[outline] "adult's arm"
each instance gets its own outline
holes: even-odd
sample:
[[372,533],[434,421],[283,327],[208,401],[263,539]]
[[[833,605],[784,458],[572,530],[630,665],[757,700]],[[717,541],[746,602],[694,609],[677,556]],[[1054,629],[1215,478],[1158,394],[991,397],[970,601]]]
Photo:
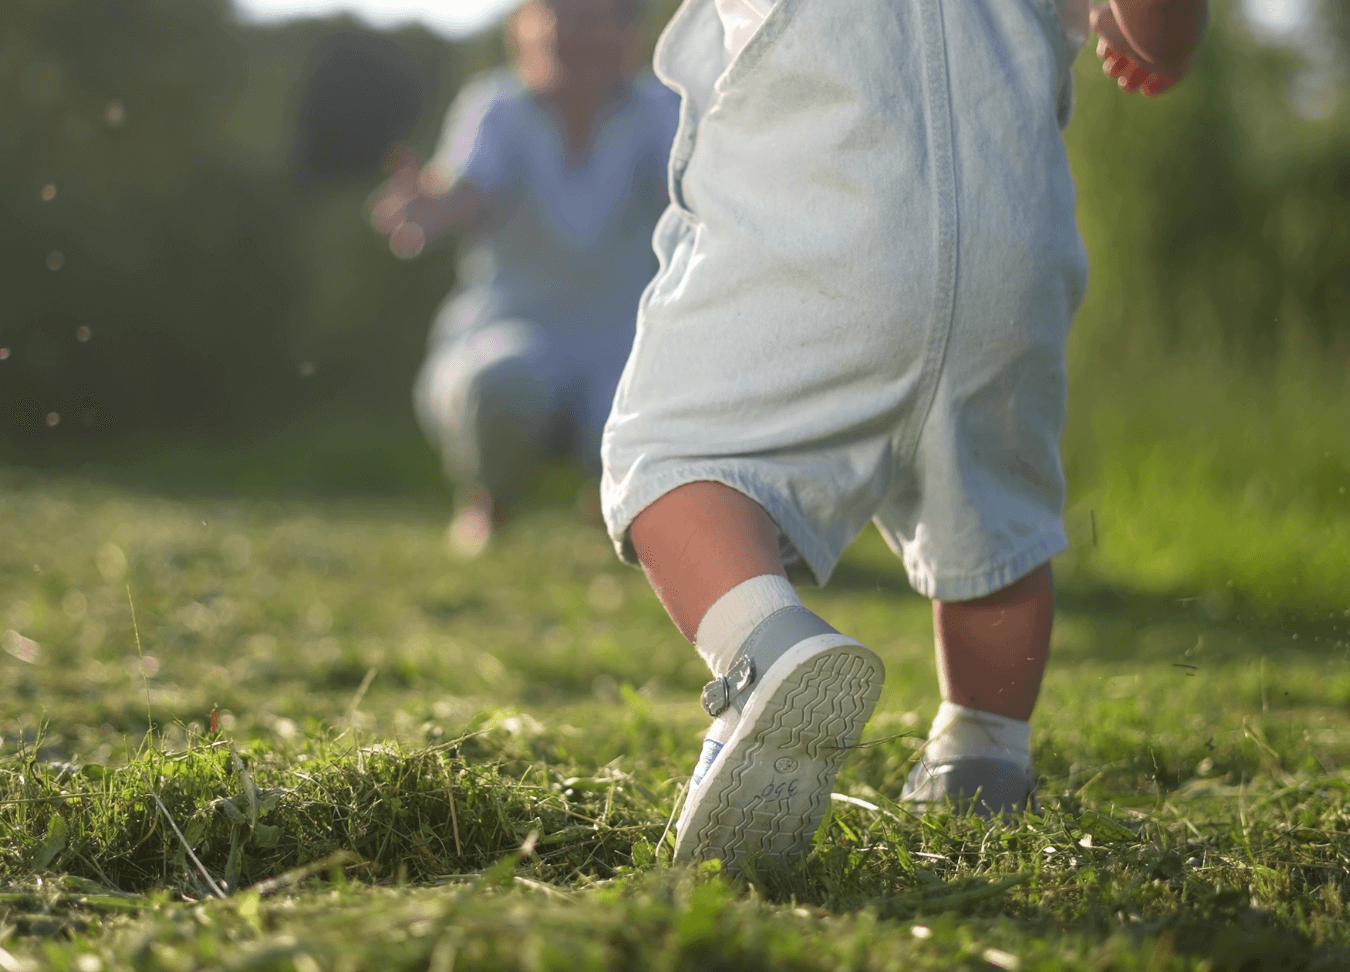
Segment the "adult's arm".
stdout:
[[409,258],[418,255],[427,244],[445,233],[470,229],[488,218],[491,206],[488,197],[470,181],[460,178],[445,192],[434,192],[435,180],[433,174],[413,163],[402,167],[378,194],[370,219],[376,229],[389,236],[391,249],[398,257]]
[[447,192],[441,195],[422,195],[407,205],[405,221],[390,234],[390,245],[396,255],[407,258],[417,255],[426,244],[448,232],[470,229],[487,218],[491,206],[487,197],[472,183],[461,179]]
[[401,257],[416,256],[427,243],[446,233],[471,229],[489,218],[492,209],[521,176],[510,99],[514,84],[503,84],[501,76],[493,75],[467,86],[452,106],[436,153],[427,165],[410,152],[405,153],[396,172],[379,193],[370,218],[377,229],[389,235],[391,250]]

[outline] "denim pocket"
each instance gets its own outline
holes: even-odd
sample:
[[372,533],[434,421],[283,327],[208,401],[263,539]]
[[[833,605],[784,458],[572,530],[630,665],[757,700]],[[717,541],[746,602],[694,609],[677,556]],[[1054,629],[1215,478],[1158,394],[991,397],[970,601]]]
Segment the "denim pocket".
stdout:
[[1068,31],[1061,16],[1056,0],[1031,0],[1032,5],[1036,8],[1054,50],[1058,72],[1061,76],[1066,73],[1076,57],[1081,45]]
[[787,28],[798,9],[806,0],[777,0],[764,21],[745,46],[730,62],[714,86],[715,92],[719,94],[743,82]]
[[1057,122],[1062,130],[1069,122],[1073,106],[1073,83],[1071,67],[1084,43],[1070,33],[1065,24],[1056,0],[1030,0],[1038,13],[1054,53],[1058,83],[1056,110]]

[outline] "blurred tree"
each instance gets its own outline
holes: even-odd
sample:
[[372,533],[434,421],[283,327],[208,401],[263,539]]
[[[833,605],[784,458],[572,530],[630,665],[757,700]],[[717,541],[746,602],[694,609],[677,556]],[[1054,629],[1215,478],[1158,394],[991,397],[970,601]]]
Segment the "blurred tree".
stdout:
[[[1318,19],[1323,23],[1342,49],[1342,54],[1350,55],[1350,0],[1320,0],[1318,7]],[[1350,56],[1341,62],[1350,61]]]
[[293,168],[300,178],[346,177],[378,174],[390,146],[411,133],[420,113],[427,85],[412,71],[398,46],[387,38],[367,32],[352,32],[325,39],[317,55],[300,103]]
[[[395,266],[363,223],[361,203],[391,142],[413,128],[425,90],[448,102],[460,53],[421,29],[383,35],[342,19],[258,29],[235,23],[226,0],[6,0],[0,7],[0,145],[0,258],[8,271],[0,319],[0,440],[20,444],[141,429],[224,430],[272,423],[304,400],[366,391],[372,375],[391,388],[390,360],[403,383],[416,364],[429,307],[452,283],[446,266]],[[314,193],[295,183],[291,164],[302,176],[330,176],[328,188]],[[388,317],[412,303],[401,339],[391,339]],[[365,330],[366,341],[326,337]],[[422,128],[428,142],[440,119],[433,117]],[[335,365],[317,378],[317,360]],[[336,308],[350,293],[366,297]]]
[[291,302],[290,260],[281,239],[260,229],[287,205],[272,184],[231,165],[212,150],[212,129],[244,77],[246,65],[239,35],[228,28],[225,0],[9,0],[0,7],[0,98],[9,108],[0,143],[0,164],[9,175],[0,191],[0,255],[13,274],[0,317],[0,345],[11,348],[0,381],[0,426],[13,438],[83,429],[109,430],[142,424],[213,425],[250,418],[284,369],[284,340],[274,323]]

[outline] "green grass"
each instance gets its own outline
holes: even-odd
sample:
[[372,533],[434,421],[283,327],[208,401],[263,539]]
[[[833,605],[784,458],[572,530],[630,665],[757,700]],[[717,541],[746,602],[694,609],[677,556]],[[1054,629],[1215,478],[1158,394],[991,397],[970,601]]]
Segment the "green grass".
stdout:
[[1337,969],[1350,967],[1350,554],[1344,384],[1310,366],[1300,381],[1258,382],[1231,369],[1198,378],[1176,366],[1139,398],[1106,380],[1079,392],[1065,457],[1075,484],[1050,673],[1034,723],[1043,813],[994,828],[942,813],[919,819],[894,802],[936,702],[928,603],[908,593],[897,564],[874,534],[858,541],[828,589],[804,591],[808,604],[882,654],[890,679],[864,744],[837,780],[838,802],[801,866],[738,877],[669,868],[668,821],[706,722],[695,700],[706,675],[636,572],[617,565],[605,536],[573,511],[574,478],[554,472],[490,555],[466,566],[442,546],[449,496],[416,436],[310,425],[239,445],[111,451],[83,468],[56,454],[0,474],[0,968],[109,969],[833,969]]

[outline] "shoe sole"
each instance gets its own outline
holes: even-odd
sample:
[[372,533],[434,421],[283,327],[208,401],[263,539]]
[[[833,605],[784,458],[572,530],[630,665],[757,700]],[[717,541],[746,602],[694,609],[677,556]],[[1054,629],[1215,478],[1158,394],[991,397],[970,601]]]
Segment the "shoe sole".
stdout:
[[884,664],[870,649],[832,633],[807,639],[786,652],[762,678],[730,739],[719,753],[683,812],[674,857],[678,863],[720,858],[728,869],[739,870],[745,862],[763,859],[787,864],[803,856],[829,805],[836,771],[858,740],[877,703],[884,679]]

